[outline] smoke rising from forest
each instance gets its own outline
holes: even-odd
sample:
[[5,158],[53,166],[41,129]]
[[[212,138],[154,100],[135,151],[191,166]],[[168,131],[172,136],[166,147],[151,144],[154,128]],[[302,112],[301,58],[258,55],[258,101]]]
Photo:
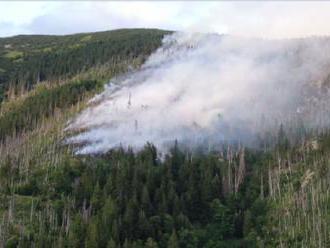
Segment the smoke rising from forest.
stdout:
[[68,130],[83,130],[67,140],[71,143],[83,144],[76,152],[82,154],[106,152],[107,150],[121,146],[140,149],[149,141],[164,150],[176,140],[190,147],[194,147],[206,144],[213,145],[226,141],[238,141],[250,145],[265,132],[275,132],[281,123],[286,124],[301,121],[305,126],[318,127],[330,124],[324,113],[328,107],[326,84],[328,79],[330,60],[330,40],[326,38],[318,38],[275,40],[252,39],[226,35],[193,33],[182,33],[178,32],[164,38],[162,46],[149,57],[139,70],[111,80],[102,93],[91,100],[90,106],[68,125]]

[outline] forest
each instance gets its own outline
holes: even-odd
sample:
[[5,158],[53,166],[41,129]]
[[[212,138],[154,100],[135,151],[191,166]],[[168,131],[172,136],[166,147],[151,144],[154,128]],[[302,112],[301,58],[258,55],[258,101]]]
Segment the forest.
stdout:
[[56,82],[66,80],[75,75],[83,72],[95,67],[107,65],[111,66],[121,61],[130,61],[138,58],[142,60],[160,45],[162,37],[170,31],[140,29],[130,30],[122,29],[120,30],[92,33],[86,33],[63,36],[37,35],[22,35],[6,38],[0,38],[0,100],[6,97],[6,93],[10,96],[18,92],[32,89],[33,85],[39,82],[49,81]]
[[75,155],[75,145],[65,143],[65,138],[69,135],[65,128],[70,119],[85,108],[89,99],[100,92],[109,79],[139,67],[150,53],[160,46],[162,37],[170,31],[158,30],[128,29],[114,31],[63,36],[19,36],[0,39],[0,85],[2,89],[0,115],[0,247],[147,247],[151,248],[204,247],[330,247],[330,129],[300,131],[294,143],[289,134],[290,127],[280,125],[273,134],[261,138],[260,147],[250,148],[240,143],[223,143],[221,149],[187,150],[177,141],[173,141],[169,154],[163,154],[150,142],[140,151],[120,148],[96,155]]

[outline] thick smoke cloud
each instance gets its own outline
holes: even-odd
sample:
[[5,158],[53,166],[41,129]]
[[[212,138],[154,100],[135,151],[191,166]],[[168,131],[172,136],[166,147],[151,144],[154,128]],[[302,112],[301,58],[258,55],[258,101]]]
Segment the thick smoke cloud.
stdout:
[[149,142],[164,150],[176,140],[190,147],[198,146],[204,144],[212,145],[226,141],[238,141],[248,144],[257,138],[261,133],[278,128],[279,124],[289,122],[296,117],[304,120],[304,125],[326,125],[326,121],[315,118],[315,111],[310,111],[314,99],[324,93],[323,82],[328,76],[330,61],[330,43],[328,39],[320,38],[285,40],[262,40],[212,34],[188,33],[176,33],[164,38],[162,47],[150,56],[141,69],[113,80],[107,85],[103,93],[93,98],[88,108],[69,124],[68,130],[83,130],[71,138],[67,142],[84,144],[77,152],[82,154],[103,152],[119,146],[139,149]]

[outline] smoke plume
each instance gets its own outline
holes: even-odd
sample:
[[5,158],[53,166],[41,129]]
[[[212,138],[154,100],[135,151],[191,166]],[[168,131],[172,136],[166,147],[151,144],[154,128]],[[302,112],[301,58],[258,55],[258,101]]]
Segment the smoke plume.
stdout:
[[[223,142],[237,141],[250,144],[263,133],[278,128],[279,124],[291,122],[295,119],[303,120],[304,125],[313,127],[330,124],[323,117],[310,109],[319,107],[326,90],[324,86],[328,77],[330,61],[330,41],[326,38],[318,38],[279,40],[252,39],[226,35],[193,33],[175,33],[164,38],[162,46],[150,56],[138,71],[132,72],[112,80],[106,86],[104,92],[92,99],[89,107],[80,114],[69,124],[68,130],[83,130],[70,138],[67,142],[83,144],[76,153],[82,154],[103,152],[120,146],[140,149],[149,141],[164,150],[176,140],[190,147],[194,147],[205,144],[214,145]],[[322,106],[328,102],[322,100]]]

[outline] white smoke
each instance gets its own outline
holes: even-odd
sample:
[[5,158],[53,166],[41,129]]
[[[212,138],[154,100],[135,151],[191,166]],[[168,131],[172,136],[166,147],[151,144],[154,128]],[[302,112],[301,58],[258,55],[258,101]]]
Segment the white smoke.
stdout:
[[141,149],[148,141],[154,144],[159,148],[164,149],[175,140],[186,144],[191,147],[202,144],[215,144],[222,141],[239,140],[243,142],[249,142],[262,132],[278,127],[278,123],[285,123],[293,116],[301,115],[312,124],[316,123],[314,117],[305,113],[306,105],[311,103],[311,94],[321,90],[318,83],[326,79],[330,61],[330,41],[325,38],[282,40],[272,40],[252,39],[212,34],[188,33],[175,33],[164,38],[162,47],[150,56],[140,70],[113,80],[107,85],[103,93],[92,99],[89,107],[70,123],[68,130],[84,130],[67,141],[84,144],[77,152],[82,154],[103,152],[119,146]]

